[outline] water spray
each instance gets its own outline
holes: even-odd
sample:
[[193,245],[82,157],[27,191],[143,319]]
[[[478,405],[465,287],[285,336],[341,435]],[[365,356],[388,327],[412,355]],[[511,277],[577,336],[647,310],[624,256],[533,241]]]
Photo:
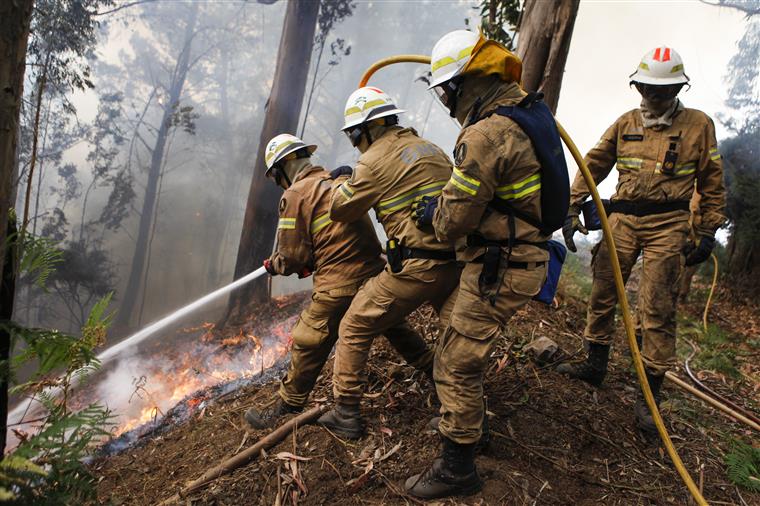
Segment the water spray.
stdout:
[[165,317],[153,323],[106,350],[97,357],[101,363],[105,363],[125,349],[131,346],[138,344],[155,333],[205,305],[227,294],[233,290],[263,275],[266,271],[263,266],[225,286],[218,289],[177,310]]

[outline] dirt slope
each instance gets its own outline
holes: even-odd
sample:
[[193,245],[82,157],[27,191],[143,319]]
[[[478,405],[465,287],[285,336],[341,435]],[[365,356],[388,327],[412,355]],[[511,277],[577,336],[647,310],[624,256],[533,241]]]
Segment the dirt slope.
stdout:
[[[598,390],[565,378],[548,368],[539,368],[522,353],[522,346],[535,337],[550,336],[568,350],[578,349],[585,313],[583,303],[569,297],[556,310],[534,303],[514,317],[507,339],[501,341],[486,379],[492,436],[490,448],[477,459],[478,470],[487,484],[477,496],[439,504],[525,504],[529,505],[604,504],[689,504],[689,496],[659,444],[643,440],[633,427],[632,408],[635,397],[634,375],[624,346],[617,346],[606,385]],[[438,436],[424,427],[437,410],[432,400],[432,387],[409,367],[395,366],[399,362],[381,338],[371,356],[370,383],[363,409],[369,428],[368,436],[357,442],[342,441],[317,426],[304,427],[271,450],[268,455],[215,482],[188,498],[186,504],[232,505],[251,504],[411,504],[420,502],[403,494],[403,479],[425,468],[438,451]],[[186,425],[178,427],[142,446],[93,464],[94,472],[101,478],[98,491],[101,504],[155,504],[177,492],[185,483],[265,434],[246,431],[241,415],[248,407],[264,403],[274,394],[275,384],[261,388],[249,388],[210,407]],[[734,486],[726,476],[722,456],[731,437],[751,441],[750,431],[668,386],[663,411],[678,452],[712,504],[760,504],[760,496]],[[738,399],[750,402],[756,397],[757,366],[751,365],[758,345],[737,326],[731,329],[731,343],[750,354],[735,356],[744,374],[737,379],[710,373],[703,380]],[[430,308],[423,308],[413,316],[412,323],[431,340],[438,334]],[[330,361],[311,400],[318,402],[330,399]],[[685,315],[698,316],[699,300],[685,308]],[[759,320],[758,308],[745,308]],[[718,304],[717,314],[730,313]]]

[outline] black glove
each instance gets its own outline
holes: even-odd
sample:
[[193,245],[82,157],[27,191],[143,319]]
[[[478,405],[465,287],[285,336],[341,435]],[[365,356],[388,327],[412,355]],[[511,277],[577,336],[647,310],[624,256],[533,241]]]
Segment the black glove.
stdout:
[[345,165],[337,168],[333,170],[329,173],[331,179],[336,179],[342,176],[350,176],[353,172],[352,167]]
[[265,259],[263,263],[263,265],[265,269],[270,275],[274,276],[278,274],[274,269],[273,262],[269,259]]
[[412,213],[412,218],[419,229],[426,225],[432,225],[433,216],[438,205],[438,197],[423,196],[420,200],[413,202],[411,207]]
[[572,211],[568,215],[562,228],[565,243],[568,249],[573,252],[577,252],[577,248],[574,242],[573,237],[576,231],[588,236],[588,231],[585,226],[581,222],[578,213]]
[[684,247],[683,252],[686,258],[685,263],[686,266],[692,266],[704,262],[710,257],[715,245],[715,238],[710,236],[703,236],[700,240],[699,244],[697,245],[690,241]]

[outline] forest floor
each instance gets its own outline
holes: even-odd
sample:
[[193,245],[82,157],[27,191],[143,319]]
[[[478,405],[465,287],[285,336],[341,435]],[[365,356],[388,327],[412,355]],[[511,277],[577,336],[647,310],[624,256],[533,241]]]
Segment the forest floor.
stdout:
[[[522,348],[538,336],[548,336],[570,352],[580,349],[588,286],[569,273],[556,309],[533,302],[511,320],[508,336],[500,341],[485,379],[492,437],[489,448],[477,458],[478,470],[486,485],[473,497],[428,502],[432,504],[524,504],[528,505],[605,504],[691,504],[690,497],[659,441],[647,441],[634,429],[632,412],[637,386],[630,358],[620,330],[613,352],[609,376],[600,389],[566,378],[547,367],[539,367]],[[403,493],[404,479],[425,469],[440,449],[437,434],[426,429],[427,421],[437,413],[432,386],[392,354],[384,339],[379,339],[370,358],[369,385],[362,407],[369,431],[359,442],[344,441],[318,426],[303,426],[258,459],[183,499],[187,505],[300,504],[421,504]],[[182,486],[267,433],[248,431],[241,415],[250,407],[267,403],[276,392],[276,382],[260,387],[247,387],[217,402],[189,421],[122,453],[95,461],[91,468],[98,480],[99,504],[156,504],[178,492]],[[760,381],[760,308],[733,294],[728,286],[719,288],[711,313],[710,331],[701,332],[701,316],[708,287],[704,279],[697,279],[689,302],[682,306],[679,316],[679,356],[683,359],[692,352],[686,338],[701,348],[691,363],[702,381],[734,401],[758,412]],[[711,504],[760,505],[760,494],[735,485],[727,475],[725,458],[738,440],[757,445],[757,434],[666,383],[666,399],[660,408],[679,454]],[[409,319],[431,342],[439,332],[432,309],[423,307]],[[331,400],[331,358],[312,396],[312,404]]]

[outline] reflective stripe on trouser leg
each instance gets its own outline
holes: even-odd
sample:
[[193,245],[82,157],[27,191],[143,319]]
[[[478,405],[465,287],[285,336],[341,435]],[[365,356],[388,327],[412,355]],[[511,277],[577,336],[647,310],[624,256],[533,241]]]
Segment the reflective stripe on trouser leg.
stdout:
[[[611,346],[615,327],[615,313],[618,300],[608,248],[603,238],[600,243],[595,249],[592,260],[592,267],[593,281],[587,313],[587,321],[583,337],[588,341]],[[636,231],[630,222],[632,218],[615,213],[610,218],[610,224],[624,281],[626,283],[640,252]]]
[[478,281],[483,265],[468,263],[463,272],[451,314],[449,326],[437,343],[434,370],[437,394],[441,403],[441,419],[439,430],[447,438],[461,444],[476,443],[480,437],[483,418],[482,383],[485,370],[497,339],[513,314],[538,293],[546,278],[546,266],[541,266],[531,270],[521,269],[510,269],[505,272],[494,306],[479,293]]

